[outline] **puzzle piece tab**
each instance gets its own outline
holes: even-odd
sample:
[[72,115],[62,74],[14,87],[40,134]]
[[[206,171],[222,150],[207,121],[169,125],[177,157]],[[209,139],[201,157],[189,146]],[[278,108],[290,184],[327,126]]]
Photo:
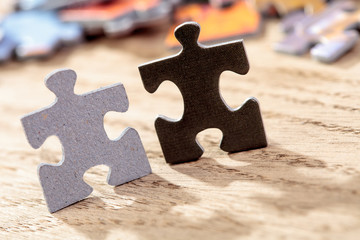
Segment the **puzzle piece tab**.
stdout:
[[70,45],[78,43],[82,40],[82,28],[77,24],[65,24],[60,21],[54,12],[36,11],[25,11],[23,12],[16,12],[9,15],[0,23],[0,28],[3,33],[3,40],[0,41],[0,60],[6,60],[14,53],[19,59],[23,59],[33,57],[46,57],[53,53],[59,46],[66,45]]
[[173,7],[173,2],[169,0],[115,0],[108,3],[89,6],[66,9],[60,12],[61,19],[66,22],[76,22],[82,25],[88,35],[97,35],[103,33],[110,37],[127,35],[138,28],[151,27],[160,25],[169,20],[170,18]]
[[269,12],[271,12],[271,7],[274,7],[277,14],[281,16],[284,16],[293,11],[302,9],[309,13],[315,13],[320,11],[325,8],[325,4],[324,0],[252,0],[258,9],[266,15],[273,15]]
[[57,164],[39,164],[38,173],[46,201],[50,212],[55,212],[85,198],[91,194],[92,188],[84,182],[83,175],[91,167],[102,164],[107,165],[110,169],[107,180],[108,184],[116,186],[150,174],[151,170],[146,154],[138,134],[133,128],[127,128],[117,140],[110,140],[105,131],[103,123],[105,114],[110,111],[125,112],[128,108],[128,101],[125,90],[122,84],[117,84],[82,95],[74,95],[74,87],[76,80],[76,73],[71,70],[59,70],[49,75],[45,81],[46,86],[56,95],[56,100],[52,105],[23,117],[21,121],[28,140],[33,148],[39,148],[49,136],[56,135],[60,140],[63,147],[63,160]]
[[169,31],[166,40],[166,45],[170,48],[180,47],[181,46],[173,34],[177,25],[186,21],[194,21],[199,23],[202,27],[202,32],[200,33],[199,40],[200,43],[215,43],[220,41],[236,39],[247,36],[255,35],[260,32],[261,26],[261,16],[253,6],[245,1],[237,1],[227,8],[216,8],[208,4],[201,4],[201,3],[186,5],[178,8],[175,12],[175,23]]
[[312,57],[322,62],[329,63],[334,62],[355,46],[359,39],[359,34],[357,30],[360,22],[360,10],[354,10],[357,8],[352,1],[337,1],[320,13],[315,15],[308,15],[304,14],[302,17],[298,15],[291,16],[285,20],[284,29],[288,32],[288,36],[282,41],[276,44],[274,47],[276,51],[296,55],[300,55],[304,54],[310,50]]
[[267,147],[267,142],[259,106],[256,98],[250,98],[239,108],[235,110],[229,108],[222,98],[219,89],[219,78],[222,72],[228,70],[244,75],[249,71],[249,65],[242,41],[235,41],[208,47],[202,45],[197,42],[201,27],[195,22],[187,22],[177,27],[174,34],[183,47],[182,51],[177,55],[162,59],[139,66],[140,73],[145,89],[151,93],[155,92],[161,83],[166,80],[170,80],[176,84],[182,94],[184,103],[184,113],[179,122],[163,116],[158,117],[155,122],[155,126],[165,159],[169,163],[179,163],[197,159],[203,154],[203,150],[196,140],[196,134],[208,128],[219,128],[224,135],[220,145],[221,149],[228,152],[235,152],[258,148]]

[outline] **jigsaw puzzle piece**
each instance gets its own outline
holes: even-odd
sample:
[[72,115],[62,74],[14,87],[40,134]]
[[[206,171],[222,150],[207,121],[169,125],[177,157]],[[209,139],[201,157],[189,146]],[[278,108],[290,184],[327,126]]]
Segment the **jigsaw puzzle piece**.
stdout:
[[86,5],[98,3],[103,2],[109,0],[57,0],[17,0],[15,6],[17,9],[22,10],[54,10],[73,6]]
[[105,165],[109,167],[108,184],[113,185],[119,185],[147,175],[152,172],[138,133],[133,128],[127,128],[118,139],[110,140],[105,131],[103,124],[105,114],[110,111],[125,112],[128,108],[128,100],[123,84],[117,84],[82,95],[73,94],[76,80],[76,74],[73,70],[57,70],[48,76],[45,81],[46,86],[57,96],[56,101],[48,107],[24,116],[21,120],[28,140],[32,147],[39,148],[49,136],[55,135],[59,138],[63,148],[63,160],[57,164],[41,164],[38,171],[45,198],[50,212],[54,212],[70,205],[85,198],[92,192],[92,188],[83,181],[83,176],[89,168],[99,165]]
[[15,55],[20,59],[24,59],[34,57],[46,57],[53,53],[59,46],[66,45],[70,45],[78,43],[82,40],[82,28],[77,24],[65,24],[60,21],[55,12],[33,11],[26,11],[22,12],[13,13],[8,16],[0,23],[0,27],[3,29],[5,37],[13,44],[11,46],[13,49],[8,48],[8,51],[15,51]]
[[196,142],[196,137],[199,132],[209,128],[217,128],[222,131],[224,137],[221,144],[221,148],[226,151],[241,151],[268,146],[258,104],[255,99],[249,99],[238,109],[234,110],[228,107],[221,97],[219,90],[219,79],[222,72],[227,70],[244,75],[249,71],[249,65],[242,41],[237,41],[211,46],[205,46],[198,43],[200,27],[196,22],[187,22],[175,29],[175,36],[183,47],[179,54],[138,66],[145,89],[151,93],[155,92],[163,81],[169,80],[175,83],[183,96],[184,106],[184,112],[182,118],[176,121],[163,116],[156,118],[155,126],[165,159],[169,163],[177,163],[195,160],[202,155],[204,149]]

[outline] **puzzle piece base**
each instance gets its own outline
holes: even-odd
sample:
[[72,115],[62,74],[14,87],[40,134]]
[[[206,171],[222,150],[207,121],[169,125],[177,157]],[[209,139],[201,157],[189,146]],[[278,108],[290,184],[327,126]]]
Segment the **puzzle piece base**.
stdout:
[[202,147],[196,142],[196,135],[203,130],[214,127],[220,129],[223,133],[223,138],[220,145],[221,149],[228,152],[236,152],[265,147],[267,146],[267,141],[261,115],[260,109],[257,100],[254,98],[249,98],[238,110],[231,112],[229,111],[226,118],[227,123],[223,124],[220,118],[218,123],[209,122],[206,127],[199,129],[189,129],[189,127],[185,133],[184,129],[188,125],[182,121],[177,122],[171,121],[164,117],[157,118],[155,124],[156,129],[161,146],[167,163],[175,164],[185,162],[192,161],[200,158],[204,151]]
[[[73,168],[67,165],[66,158],[61,165],[54,165],[44,164],[40,165],[38,171],[45,198],[50,212],[52,213],[84,199],[90,195],[93,190],[88,184],[83,181],[83,176],[86,171],[88,166],[83,168]],[[119,155],[119,159],[115,161],[117,165],[113,166],[109,166],[110,170],[109,171],[107,180],[108,184],[115,186],[120,185],[147,175],[151,173],[151,168],[147,159],[145,151],[142,145],[141,140],[136,130],[129,127],[115,143],[118,147]]]

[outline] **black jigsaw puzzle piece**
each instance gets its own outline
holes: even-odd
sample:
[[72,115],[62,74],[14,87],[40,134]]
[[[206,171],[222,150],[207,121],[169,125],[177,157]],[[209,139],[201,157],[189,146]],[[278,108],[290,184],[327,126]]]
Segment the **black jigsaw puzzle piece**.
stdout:
[[189,22],[179,26],[175,31],[175,36],[183,46],[183,50],[177,55],[139,66],[139,70],[146,90],[153,93],[163,81],[169,80],[175,83],[182,93],[184,104],[184,113],[182,119],[175,121],[163,116],[156,119],[155,126],[165,158],[168,163],[179,163],[197,159],[203,154],[203,150],[196,140],[196,135],[203,130],[210,128],[219,128],[223,133],[223,138],[220,146],[222,150],[230,152],[241,151],[268,146],[258,103],[254,97],[249,99],[239,108],[233,111],[222,99],[219,89],[219,79],[222,72],[229,70],[244,75],[249,71],[249,65],[242,40],[208,47],[201,45],[197,42],[201,27],[195,22]]

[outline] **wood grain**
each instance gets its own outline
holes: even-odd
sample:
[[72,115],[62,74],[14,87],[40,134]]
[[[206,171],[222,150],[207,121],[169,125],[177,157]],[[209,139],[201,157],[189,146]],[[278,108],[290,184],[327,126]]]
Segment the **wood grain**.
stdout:
[[[349,54],[332,65],[318,64],[307,56],[300,58],[276,54],[271,49],[271,45],[282,37],[274,20],[265,24],[266,32],[259,38],[244,40],[250,63],[250,73],[244,77],[226,71],[221,77],[221,93],[230,106],[237,107],[248,97],[255,96],[260,102],[269,143],[269,148],[230,154],[221,151],[218,146],[222,133],[215,129],[207,130],[199,134],[198,139],[207,151],[199,161],[177,165],[169,165],[165,163],[154,128],[154,119],[158,113],[178,119],[183,111],[182,97],[175,85],[168,82],[162,84],[155,94],[148,94],[142,85],[137,68],[139,64],[170,54],[164,50],[162,43],[165,34],[162,30],[140,33],[125,39],[116,40],[102,39],[92,41],[73,49],[67,49],[47,61],[13,62],[0,66],[0,160],[0,239],[9,239],[192,239],[359,239],[360,231],[360,76],[359,45]],[[127,125],[136,128],[141,136],[153,170],[153,174],[127,184],[113,188],[105,183],[108,168],[101,166],[93,168],[85,174],[85,180],[95,189],[90,198],[51,215],[47,210],[37,176],[37,165],[42,162],[55,163],[61,159],[61,147],[59,141],[54,137],[48,139],[41,149],[33,150],[26,141],[19,119],[22,115],[47,105],[53,101],[54,96],[43,84],[44,77],[52,70],[65,67],[77,70],[78,81],[74,91],[81,93],[121,81],[125,85],[130,101],[130,110],[126,113],[108,113],[105,118],[105,126],[110,138],[116,138]]]

